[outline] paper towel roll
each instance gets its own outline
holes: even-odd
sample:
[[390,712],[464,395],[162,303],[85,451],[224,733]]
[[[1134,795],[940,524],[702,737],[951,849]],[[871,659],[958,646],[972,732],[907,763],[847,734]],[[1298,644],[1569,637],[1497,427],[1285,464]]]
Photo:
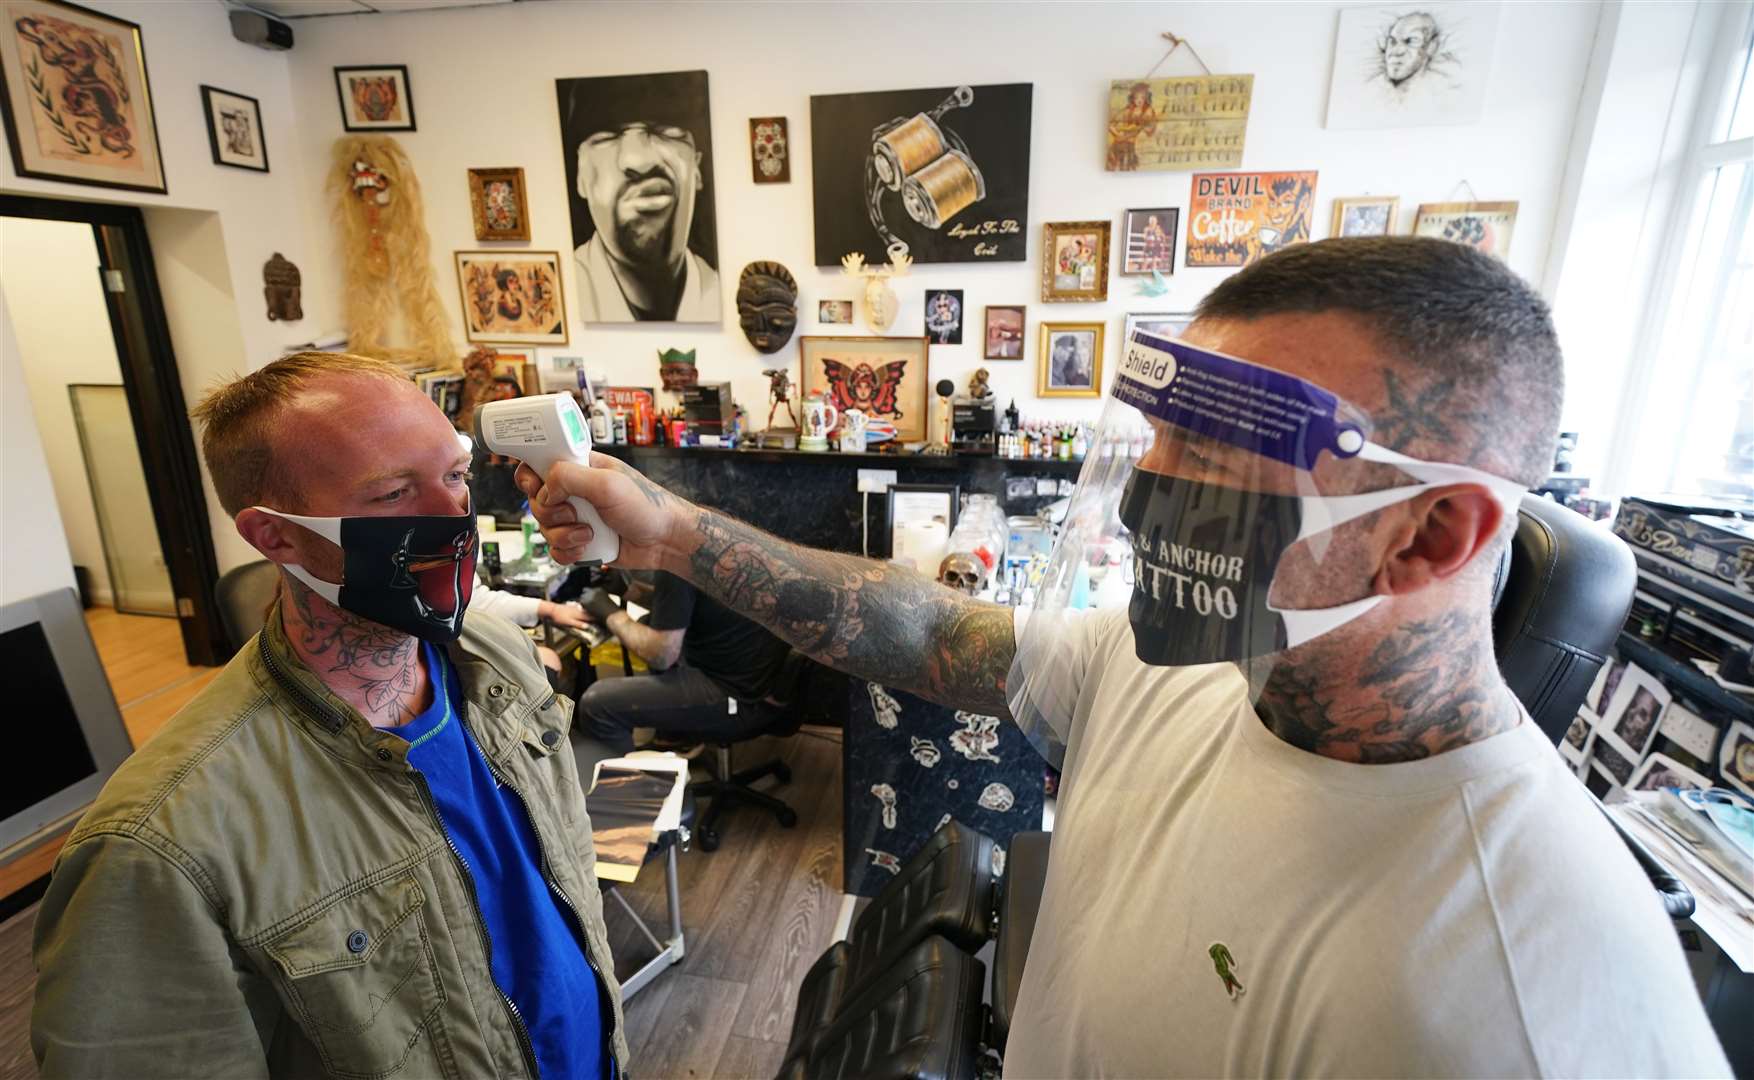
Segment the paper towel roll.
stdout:
[[892,561],[911,565],[922,573],[935,578],[941,562],[948,552],[949,528],[944,522],[934,521],[907,522],[897,525],[892,532],[893,544]]

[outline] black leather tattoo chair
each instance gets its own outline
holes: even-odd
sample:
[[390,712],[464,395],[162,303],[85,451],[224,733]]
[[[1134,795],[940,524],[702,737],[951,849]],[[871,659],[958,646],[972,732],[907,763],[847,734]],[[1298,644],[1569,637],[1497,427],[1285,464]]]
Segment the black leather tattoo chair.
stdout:
[[221,576],[216,587],[220,615],[233,654],[263,627],[268,608],[278,589],[280,575],[274,564],[266,560],[256,560],[234,568]]
[[[995,888],[990,870],[991,842],[953,820],[909,860],[854,924],[849,940],[831,946],[805,976],[781,1080],[972,1077],[992,1066],[1004,1049],[1047,873],[1050,833],[1017,833],[1009,850],[1002,891]],[[1637,573],[1630,550],[1614,535],[1559,505],[1529,494],[1520,507],[1517,531],[1494,575],[1494,637],[1501,673],[1543,732],[1556,742],[1561,738],[1610,651],[1630,608]],[[1645,848],[1621,832],[1674,918],[1692,913],[1693,897]],[[989,1005],[979,1006],[983,965],[972,956],[985,942],[972,911],[989,901],[995,935]]]

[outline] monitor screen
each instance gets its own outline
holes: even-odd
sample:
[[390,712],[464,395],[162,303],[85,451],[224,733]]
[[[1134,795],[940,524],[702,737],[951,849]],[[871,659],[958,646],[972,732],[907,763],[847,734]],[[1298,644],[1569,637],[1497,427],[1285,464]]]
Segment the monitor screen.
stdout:
[[0,772],[6,779],[0,787],[0,818],[10,817],[99,772],[42,625],[30,624],[0,633],[0,681],[13,701],[8,710],[21,724],[21,734],[32,750],[7,754]]

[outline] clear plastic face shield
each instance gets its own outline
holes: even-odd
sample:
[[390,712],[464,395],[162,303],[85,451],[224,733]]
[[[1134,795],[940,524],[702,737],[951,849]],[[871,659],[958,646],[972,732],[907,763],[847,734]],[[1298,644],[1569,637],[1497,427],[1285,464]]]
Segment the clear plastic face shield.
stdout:
[[1143,664],[1167,667],[1249,661],[1258,674],[1274,657],[1360,617],[1384,600],[1373,587],[1377,556],[1356,519],[1439,486],[1476,482],[1488,488],[1507,516],[1514,516],[1523,486],[1469,467],[1414,459],[1373,443],[1370,416],[1327,389],[1285,372],[1140,331],[1124,344],[1122,361],[1098,426],[1097,446],[1124,445],[1143,429],[1147,448],[1141,458],[1095,452],[1087,459],[1044,577],[1022,627],[1007,687],[1012,715],[1052,764],[1060,765],[1082,680],[1073,664],[1093,618],[1110,612],[1129,623],[1132,649]]

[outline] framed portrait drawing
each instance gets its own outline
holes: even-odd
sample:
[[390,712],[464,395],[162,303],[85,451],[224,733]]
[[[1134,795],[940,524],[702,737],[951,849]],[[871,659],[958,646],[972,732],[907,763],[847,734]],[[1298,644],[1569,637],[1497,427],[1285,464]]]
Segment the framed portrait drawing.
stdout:
[[1136,329],[1158,337],[1172,339],[1179,337],[1194,320],[1193,313],[1129,313],[1125,318],[1121,348],[1124,352]]
[[461,251],[454,254],[468,342],[491,344],[559,345],[569,342],[558,252],[529,252]]
[[1005,306],[990,305],[985,308],[985,324],[983,340],[983,359],[996,360],[1020,360],[1023,356],[1026,319],[1026,305]]
[[[669,322],[722,323],[708,73],[698,71],[556,79],[579,315],[587,323]],[[624,138],[642,131],[654,160],[631,172],[618,163]]]
[[1133,209],[1126,212],[1120,274],[1126,276],[1158,273],[1168,275],[1174,272],[1180,208]]
[[1330,129],[1364,129],[1474,123],[1483,115],[1501,7],[1497,2],[1437,0],[1416,6],[1355,6],[1340,10],[1325,126]]
[[132,22],[58,0],[0,0],[0,73],[5,80],[0,105],[14,169],[18,176],[163,194],[167,189],[140,27]]
[[818,301],[818,321],[824,324],[852,324],[854,310],[853,301],[840,299],[826,299]]
[[255,98],[203,85],[201,91],[213,163],[264,172],[270,171],[263,132],[259,104]]
[[1108,221],[1048,223],[1044,227],[1042,282],[1042,301],[1047,302],[1100,301],[1107,299],[1108,269],[1108,253],[1111,225]]
[[1333,203],[1333,216],[1330,237],[1385,236],[1393,234],[1398,208],[1398,196],[1376,197],[1336,198]]
[[1068,323],[1041,323],[1038,355],[1038,397],[1100,397],[1101,377],[1105,322]]
[[530,234],[523,168],[514,167],[502,168],[473,168],[468,170],[470,204],[475,236],[478,241],[529,241]]
[[1264,256],[1310,239],[1317,172],[1311,171],[1276,172],[1197,173],[1192,177],[1186,267],[1240,267],[1250,265]]
[[1422,204],[1418,207],[1412,235],[1437,237],[1462,243],[1503,259],[1507,257],[1516,220],[1518,203],[1514,201],[1468,202]]
[[370,66],[341,66],[333,68],[345,131],[416,131],[415,113],[406,65],[374,65]]
[[926,439],[928,423],[928,386],[927,363],[928,337],[851,337],[806,335],[800,338],[801,398],[819,392],[839,410],[858,409],[871,419],[888,420],[895,425],[897,442],[918,442]]
[[934,345],[961,345],[963,338],[963,290],[929,289],[925,291],[924,310],[924,322],[926,334]]
[[749,119],[753,183],[759,184],[790,183],[790,159],[787,117],[766,117]]

